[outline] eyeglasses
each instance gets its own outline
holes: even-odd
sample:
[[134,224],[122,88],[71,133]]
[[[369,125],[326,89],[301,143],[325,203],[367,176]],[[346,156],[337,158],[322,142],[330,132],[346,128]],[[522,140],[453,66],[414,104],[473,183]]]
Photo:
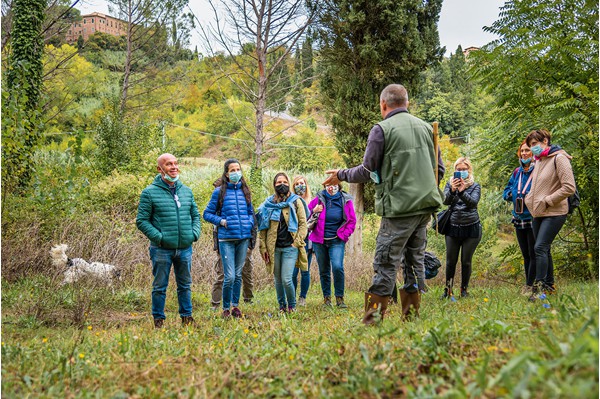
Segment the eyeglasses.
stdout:
[[177,194],[174,194],[174,199],[176,203],[178,209],[179,208],[181,207],[181,203],[180,202]]

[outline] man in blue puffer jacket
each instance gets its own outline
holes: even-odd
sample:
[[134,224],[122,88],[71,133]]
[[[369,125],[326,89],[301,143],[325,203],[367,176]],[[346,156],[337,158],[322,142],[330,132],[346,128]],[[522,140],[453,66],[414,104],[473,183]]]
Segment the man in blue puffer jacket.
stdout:
[[183,325],[188,325],[194,322],[192,315],[191,286],[192,243],[198,240],[200,236],[200,215],[191,190],[179,181],[179,172],[177,159],[173,155],[165,153],[160,156],[157,161],[157,169],[159,173],[151,184],[143,190],[141,195],[136,222],[137,228],[151,241],[149,250],[153,269],[152,311],[155,328],[162,328],[165,318],[164,309],[171,265],[173,265],[177,286],[179,310]]

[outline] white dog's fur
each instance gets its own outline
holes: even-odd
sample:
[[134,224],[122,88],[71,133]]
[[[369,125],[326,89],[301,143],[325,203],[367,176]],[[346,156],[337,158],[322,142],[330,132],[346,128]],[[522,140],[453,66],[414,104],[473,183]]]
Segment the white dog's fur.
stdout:
[[111,287],[114,281],[120,281],[121,277],[121,273],[119,268],[115,266],[98,262],[89,263],[81,258],[75,258],[71,259],[67,257],[66,252],[69,246],[65,244],[60,244],[53,247],[50,251],[53,265],[62,269],[65,269],[64,274],[64,279],[62,284],[68,284],[76,282],[86,275],[102,281]]

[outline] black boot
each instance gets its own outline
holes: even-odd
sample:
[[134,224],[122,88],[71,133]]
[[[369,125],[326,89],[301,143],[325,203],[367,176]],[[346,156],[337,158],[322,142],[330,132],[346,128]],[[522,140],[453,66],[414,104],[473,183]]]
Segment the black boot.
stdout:
[[452,297],[453,296],[452,289],[449,287],[445,287],[444,290],[444,292],[441,298],[442,299],[448,299]]

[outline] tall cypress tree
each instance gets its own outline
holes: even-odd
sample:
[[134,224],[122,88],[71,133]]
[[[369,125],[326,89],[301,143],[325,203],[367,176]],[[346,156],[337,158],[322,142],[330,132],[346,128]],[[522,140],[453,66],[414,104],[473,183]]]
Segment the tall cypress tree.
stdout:
[[[405,84],[410,95],[416,95],[419,72],[442,57],[437,27],[442,0],[331,0],[321,7],[319,36],[320,42],[320,58],[322,71],[321,88],[324,105],[331,115],[330,123],[335,135],[335,143],[347,166],[353,166],[361,163],[370,129],[380,118],[378,103],[379,94],[386,85],[393,83]],[[354,192],[358,214],[362,214],[363,186],[359,185]]]
[[3,87],[2,94],[3,103],[2,112],[2,183],[7,190],[17,184],[23,187],[28,183],[32,169],[31,158],[41,133],[38,123],[39,117],[39,101],[42,91],[42,77],[43,69],[42,58],[44,49],[43,38],[41,33],[47,5],[47,0],[14,0],[12,7],[13,15],[8,66],[6,73],[6,83]]

